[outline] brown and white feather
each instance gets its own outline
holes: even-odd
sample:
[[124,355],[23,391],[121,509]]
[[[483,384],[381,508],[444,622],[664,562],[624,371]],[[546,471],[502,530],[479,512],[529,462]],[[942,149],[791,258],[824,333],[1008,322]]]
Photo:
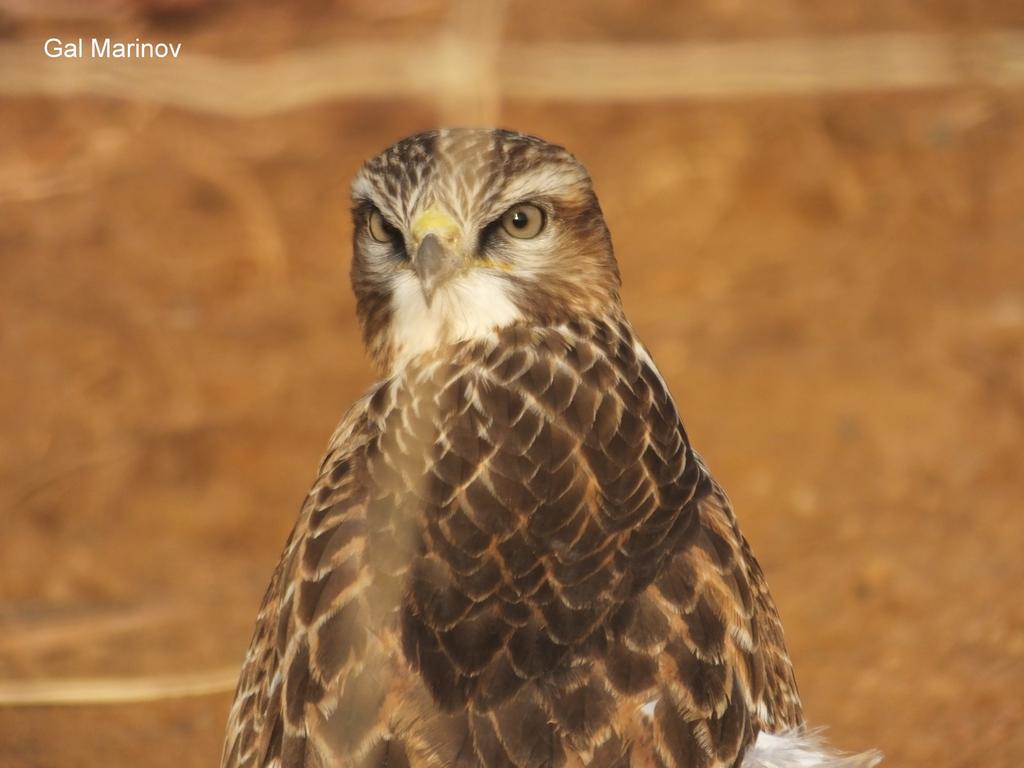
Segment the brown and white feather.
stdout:
[[[335,433],[264,598],[229,718],[222,768],[613,768],[722,768],[740,765],[762,734],[804,733],[800,701],[778,613],[726,496],[691,446],[665,383],[625,318],[618,296],[619,277],[606,227],[586,173],[569,153],[537,139],[500,131],[441,131],[406,139],[367,163],[353,185],[356,230],[352,277],[366,344],[384,379],[351,408]],[[440,209],[457,230],[464,267],[435,295],[421,295],[414,274],[415,217]],[[510,205],[533,200],[551,220],[536,241],[494,240],[494,223]],[[390,246],[366,239],[368,212],[380,211],[399,234]],[[762,761],[806,745],[780,738]]]
[[761,729],[777,730],[801,724],[800,707],[777,616],[761,575],[724,496],[687,442],[671,398],[623,320],[542,328],[517,325],[435,355],[421,356],[357,405],[335,437],[269,590],[232,714],[225,765],[450,766],[648,765],[673,767],[734,765]]

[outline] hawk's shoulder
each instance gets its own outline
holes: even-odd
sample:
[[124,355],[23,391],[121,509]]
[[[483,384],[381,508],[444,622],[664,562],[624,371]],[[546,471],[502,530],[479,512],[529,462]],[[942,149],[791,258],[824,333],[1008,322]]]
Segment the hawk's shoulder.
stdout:
[[665,383],[624,320],[593,320],[554,326],[512,326],[439,355],[421,355],[363,399],[339,427],[270,587],[236,697],[224,765],[356,765],[464,766],[727,766],[735,763],[760,730],[800,725],[799,703],[777,613],[726,498],[691,447]]

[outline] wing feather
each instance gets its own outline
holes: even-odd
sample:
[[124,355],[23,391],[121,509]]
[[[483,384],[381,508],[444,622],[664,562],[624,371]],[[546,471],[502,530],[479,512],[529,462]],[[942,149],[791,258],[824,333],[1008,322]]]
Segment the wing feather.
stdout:
[[775,606],[725,495],[691,448],[664,382],[625,322],[585,322],[554,328],[512,327],[494,337],[412,360],[400,376],[379,386],[356,406],[338,430],[266,595],[232,709],[223,766],[340,766],[660,766],[666,768],[737,765],[759,732],[801,726],[800,705]]

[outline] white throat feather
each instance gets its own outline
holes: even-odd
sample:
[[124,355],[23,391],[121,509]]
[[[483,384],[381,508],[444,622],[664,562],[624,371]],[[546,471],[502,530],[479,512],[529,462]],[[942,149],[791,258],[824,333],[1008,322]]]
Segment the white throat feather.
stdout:
[[402,272],[395,281],[391,299],[391,329],[395,369],[402,368],[411,358],[450,343],[483,338],[493,333],[495,329],[509,325],[521,319],[522,314],[509,295],[509,285],[500,276],[477,270],[457,277],[437,289],[432,301],[428,306],[418,281],[411,272]]

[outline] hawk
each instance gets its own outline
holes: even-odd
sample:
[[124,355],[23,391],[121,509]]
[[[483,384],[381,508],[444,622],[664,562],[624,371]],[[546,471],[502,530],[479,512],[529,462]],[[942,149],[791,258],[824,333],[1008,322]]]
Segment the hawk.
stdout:
[[665,382],[626,318],[608,229],[586,171],[567,150],[518,132],[461,129],[433,131],[405,138],[365,164],[352,182],[354,249],[351,275],[364,342],[382,378],[348,413],[337,428],[265,595],[230,713],[222,766],[296,768],[558,768],[715,768],[728,766],[871,765],[874,755],[839,758],[804,728],[800,701],[776,606],[725,494],[691,446]]

